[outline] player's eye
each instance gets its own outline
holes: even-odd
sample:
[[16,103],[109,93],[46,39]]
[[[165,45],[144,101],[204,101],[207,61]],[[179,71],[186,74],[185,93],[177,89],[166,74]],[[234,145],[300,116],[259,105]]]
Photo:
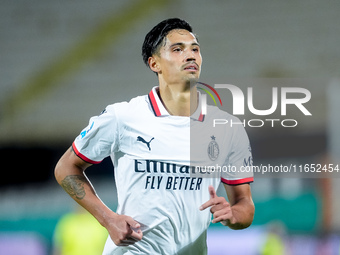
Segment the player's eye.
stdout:
[[181,51],[181,48],[174,48],[173,50],[174,52],[178,52]]
[[195,52],[199,52],[199,50],[200,49],[196,48],[191,49]]

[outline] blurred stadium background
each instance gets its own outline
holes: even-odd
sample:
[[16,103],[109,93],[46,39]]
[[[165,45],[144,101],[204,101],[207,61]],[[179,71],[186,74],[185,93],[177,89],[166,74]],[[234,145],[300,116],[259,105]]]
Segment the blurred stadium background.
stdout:
[[[93,115],[97,115],[110,103],[128,100],[134,96],[146,94],[157,82],[156,77],[142,64],[141,47],[145,35],[157,22],[170,17],[180,17],[186,19],[198,34],[204,60],[201,81],[209,84],[226,83],[238,85],[245,93],[247,87],[253,86],[258,108],[271,106],[271,86],[292,86],[287,79],[291,79],[294,86],[307,88],[313,97],[307,105],[313,116],[307,117],[293,113],[289,116],[299,121],[298,128],[247,128],[251,142],[255,164],[270,163],[274,165],[340,162],[339,109],[340,84],[338,80],[340,63],[340,5],[338,1],[325,0],[271,1],[173,0],[83,1],[2,0],[0,11],[0,157],[2,165],[0,183],[0,254],[30,254],[39,255],[52,254],[54,229],[59,219],[75,207],[74,203],[55,182],[53,172],[56,162]],[[302,175],[288,178],[278,175],[273,178],[257,177],[252,186],[253,196],[256,206],[256,213],[253,225],[248,230],[232,231],[217,225],[210,226],[208,235],[209,254],[339,254],[340,226],[339,178],[306,178]],[[101,198],[112,208],[116,207],[112,165],[108,159],[101,164],[90,168],[87,172]],[[274,83],[283,80],[281,85]]]

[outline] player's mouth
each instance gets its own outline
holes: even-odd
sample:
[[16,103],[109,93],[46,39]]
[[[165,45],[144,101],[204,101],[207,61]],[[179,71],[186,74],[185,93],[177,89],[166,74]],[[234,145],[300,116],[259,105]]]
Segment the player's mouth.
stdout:
[[187,70],[191,72],[195,72],[199,70],[199,66],[195,63],[192,63],[185,65],[183,69],[183,70]]

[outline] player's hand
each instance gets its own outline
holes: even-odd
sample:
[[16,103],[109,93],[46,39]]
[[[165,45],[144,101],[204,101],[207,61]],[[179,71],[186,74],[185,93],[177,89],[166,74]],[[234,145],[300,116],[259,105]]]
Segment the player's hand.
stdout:
[[119,246],[127,246],[135,243],[136,242],[141,240],[143,236],[143,234],[140,228],[140,224],[131,217],[126,215],[118,215],[118,214],[111,218],[109,225],[106,227],[109,233],[111,238],[116,245]]
[[209,188],[210,198],[208,201],[201,205],[199,209],[202,211],[210,207],[210,211],[213,215],[213,218],[212,223],[215,223],[220,222],[224,225],[229,225],[229,223],[233,223],[235,221],[231,207],[224,197],[218,197],[215,190],[213,186],[210,185]]

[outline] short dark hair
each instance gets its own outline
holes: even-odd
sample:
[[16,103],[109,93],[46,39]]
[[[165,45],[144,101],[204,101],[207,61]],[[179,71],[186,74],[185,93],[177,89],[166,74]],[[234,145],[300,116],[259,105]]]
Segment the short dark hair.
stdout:
[[159,46],[163,40],[171,30],[178,29],[184,29],[190,32],[192,32],[192,27],[184,20],[177,18],[172,18],[164,20],[151,29],[151,30],[145,37],[145,39],[142,48],[142,55],[144,63],[149,67],[148,60],[159,48]]

